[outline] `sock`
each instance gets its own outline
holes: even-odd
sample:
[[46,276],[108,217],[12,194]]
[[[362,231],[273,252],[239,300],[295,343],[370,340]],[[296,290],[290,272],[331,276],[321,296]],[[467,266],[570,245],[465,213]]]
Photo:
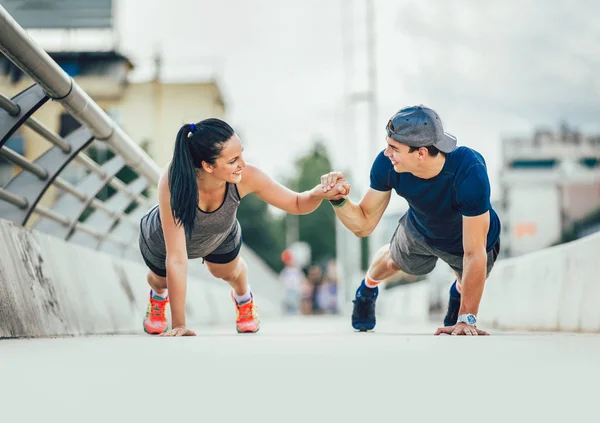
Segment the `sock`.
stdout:
[[461,297],[462,288],[461,287],[459,283],[455,280],[450,289],[450,297],[454,299],[460,299]]
[[367,297],[371,297],[377,295],[378,291],[378,287],[372,288],[368,287],[366,284],[365,279],[363,279],[360,286],[358,290],[361,296]]
[[238,295],[235,291],[233,292],[235,300],[238,305],[240,305],[249,301],[252,299],[252,295],[250,285],[248,284],[246,292],[242,295]]
[[372,278],[369,271],[368,271],[365,277],[364,282],[366,287],[369,288],[373,289],[377,287],[382,281],[380,280],[376,280]]
[[168,290],[166,289],[163,291],[162,291],[159,293],[152,289],[151,291],[151,295],[154,297],[158,297],[162,299],[166,299],[168,296]]

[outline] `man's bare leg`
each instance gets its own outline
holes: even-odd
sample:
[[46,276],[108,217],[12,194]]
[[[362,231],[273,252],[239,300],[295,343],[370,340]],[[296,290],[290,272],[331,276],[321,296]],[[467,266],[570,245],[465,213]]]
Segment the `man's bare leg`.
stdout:
[[389,244],[384,246],[377,252],[373,261],[365,277],[356,293],[356,298],[353,302],[354,306],[352,317],[352,325],[354,329],[361,331],[365,331],[374,329],[376,323],[375,310],[375,304],[378,293],[378,285],[387,278],[392,276],[401,270],[393,261],[391,257]]

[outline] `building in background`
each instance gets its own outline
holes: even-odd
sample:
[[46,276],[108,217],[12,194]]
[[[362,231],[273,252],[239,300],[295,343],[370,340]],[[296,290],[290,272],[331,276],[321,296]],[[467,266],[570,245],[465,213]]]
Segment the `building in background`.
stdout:
[[586,136],[564,124],[557,131],[537,130],[532,137],[505,138],[502,143],[503,159],[503,167],[501,171],[501,182],[503,193],[502,206],[500,210],[503,225],[502,252],[504,256],[515,256],[581,237],[600,229],[600,134]]

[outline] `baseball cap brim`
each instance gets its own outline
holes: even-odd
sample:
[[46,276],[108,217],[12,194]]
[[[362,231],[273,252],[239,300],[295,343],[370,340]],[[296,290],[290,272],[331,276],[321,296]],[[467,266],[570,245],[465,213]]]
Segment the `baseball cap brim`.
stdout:
[[456,147],[457,143],[457,138],[452,135],[448,133],[444,133],[439,141],[434,144],[434,146],[444,153],[449,153],[453,151]]

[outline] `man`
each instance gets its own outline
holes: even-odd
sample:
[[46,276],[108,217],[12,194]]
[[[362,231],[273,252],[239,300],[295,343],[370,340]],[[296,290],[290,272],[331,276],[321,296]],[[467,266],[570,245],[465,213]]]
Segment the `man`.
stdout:
[[[367,236],[374,230],[390,201],[392,188],[409,203],[409,210],[400,220],[390,244],[380,248],[356,293],[351,325],[358,331],[372,330],[376,325],[375,308],[379,283],[399,270],[415,275],[425,275],[433,270],[439,257],[455,271],[457,279],[450,287],[450,298],[443,328],[437,330],[436,335],[443,333],[455,335],[489,335],[476,327],[478,310],[486,279],[493,266],[499,252],[500,220],[490,204],[490,186],[484,159],[478,152],[466,147],[456,147],[456,138],[444,132],[441,120],[433,110],[424,106],[402,108],[387,123],[387,147],[375,158],[370,175],[370,188],[358,205],[346,198],[330,200],[338,217],[344,225],[359,237]],[[334,187],[337,180],[345,178],[342,172],[332,172],[320,178],[325,191]]]

